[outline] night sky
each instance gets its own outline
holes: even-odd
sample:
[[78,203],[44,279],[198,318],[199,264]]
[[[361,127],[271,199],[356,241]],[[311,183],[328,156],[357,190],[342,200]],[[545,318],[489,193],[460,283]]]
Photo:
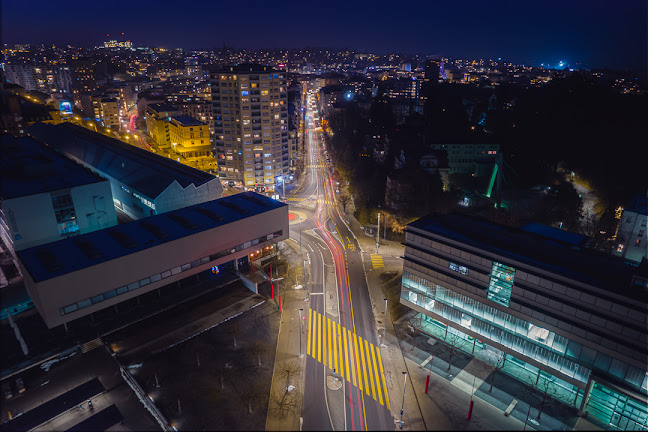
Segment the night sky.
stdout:
[[562,0],[532,1],[528,0],[396,1],[306,1],[283,0],[177,1],[158,0],[151,2],[113,0],[108,2],[96,1],[2,0],[2,41],[10,43],[40,43],[96,45],[107,39],[106,35],[119,39],[122,33],[137,46],[155,46],[211,49],[226,44],[239,48],[260,48],[322,46],[380,53],[390,52],[436,54],[460,58],[496,58],[536,66],[542,63],[555,65],[561,59],[571,66],[626,68],[642,71],[646,62],[646,23],[648,19],[645,0]]

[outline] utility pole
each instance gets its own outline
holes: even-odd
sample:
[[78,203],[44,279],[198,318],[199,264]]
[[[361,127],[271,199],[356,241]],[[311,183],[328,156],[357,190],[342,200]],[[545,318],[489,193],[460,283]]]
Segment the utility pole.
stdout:
[[378,254],[379,240],[380,221],[380,213],[378,213],[378,225],[376,235],[376,254]]
[[404,403],[406,386],[407,378],[407,372],[403,371],[405,372],[401,372],[404,374],[404,383],[403,394],[402,405],[400,414],[401,414],[400,424],[400,428],[402,431],[403,421]]

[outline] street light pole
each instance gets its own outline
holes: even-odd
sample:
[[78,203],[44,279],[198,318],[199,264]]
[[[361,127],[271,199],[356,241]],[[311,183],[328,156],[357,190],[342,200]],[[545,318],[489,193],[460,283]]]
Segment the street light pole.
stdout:
[[301,307],[298,311],[299,311],[299,321],[300,325],[299,340],[299,354],[301,358],[302,356],[302,316],[301,314],[303,310]]
[[378,213],[378,225],[376,235],[376,254],[378,253],[379,241],[380,220],[380,213]]
[[386,334],[387,316],[388,299],[386,297],[385,300],[385,311],[384,326],[383,339],[382,346],[384,347],[386,346],[385,342]]
[[403,421],[404,403],[406,386],[407,378],[407,372],[402,372],[404,375],[404,385],[403,394],[402,405],[400,414],[401,414],[400,424],[400,428],[402,431]]

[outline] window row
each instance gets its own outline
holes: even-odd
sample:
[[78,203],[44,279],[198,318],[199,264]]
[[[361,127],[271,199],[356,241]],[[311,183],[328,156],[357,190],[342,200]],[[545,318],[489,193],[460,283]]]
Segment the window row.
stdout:
[[282,230],[278,231],[224,250],[212,255],[198,259],[174,268],[162,272],[117,288],[80,301],[64,307],[60,308],[60,312],[61,316],[65,315],[112,298],[125,293],[132,291],[150,284],[191,269],[203,264],[216,260],[231,254],[248,248],[263,242],[282,236]]

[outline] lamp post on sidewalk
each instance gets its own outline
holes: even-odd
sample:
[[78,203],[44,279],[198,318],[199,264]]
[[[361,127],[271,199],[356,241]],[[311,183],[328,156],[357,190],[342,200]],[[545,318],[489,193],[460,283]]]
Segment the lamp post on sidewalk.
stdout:
[[299,347],[300,345],[299,352],[299,356],[302,357],[302,313],[303,309],[301,308],[297,311],[299,311],[299,321],[300,325],[299,340]]
[[385,312],[384,325],[383,340],[381,345],[382,347],[386,347],[385,341],[386,337],[386,332],[387,318],[388,320],[387,314],[388,300],[389,299],[385,298]]
[[400,424],[400,428],[402,431],[403,421],[404,404],[406,387],[407,377],[407,372],[403,371],[405,372],[401,372],[404,374],[404,381],[403,396],[401,409],[400,416],[401,414]]

